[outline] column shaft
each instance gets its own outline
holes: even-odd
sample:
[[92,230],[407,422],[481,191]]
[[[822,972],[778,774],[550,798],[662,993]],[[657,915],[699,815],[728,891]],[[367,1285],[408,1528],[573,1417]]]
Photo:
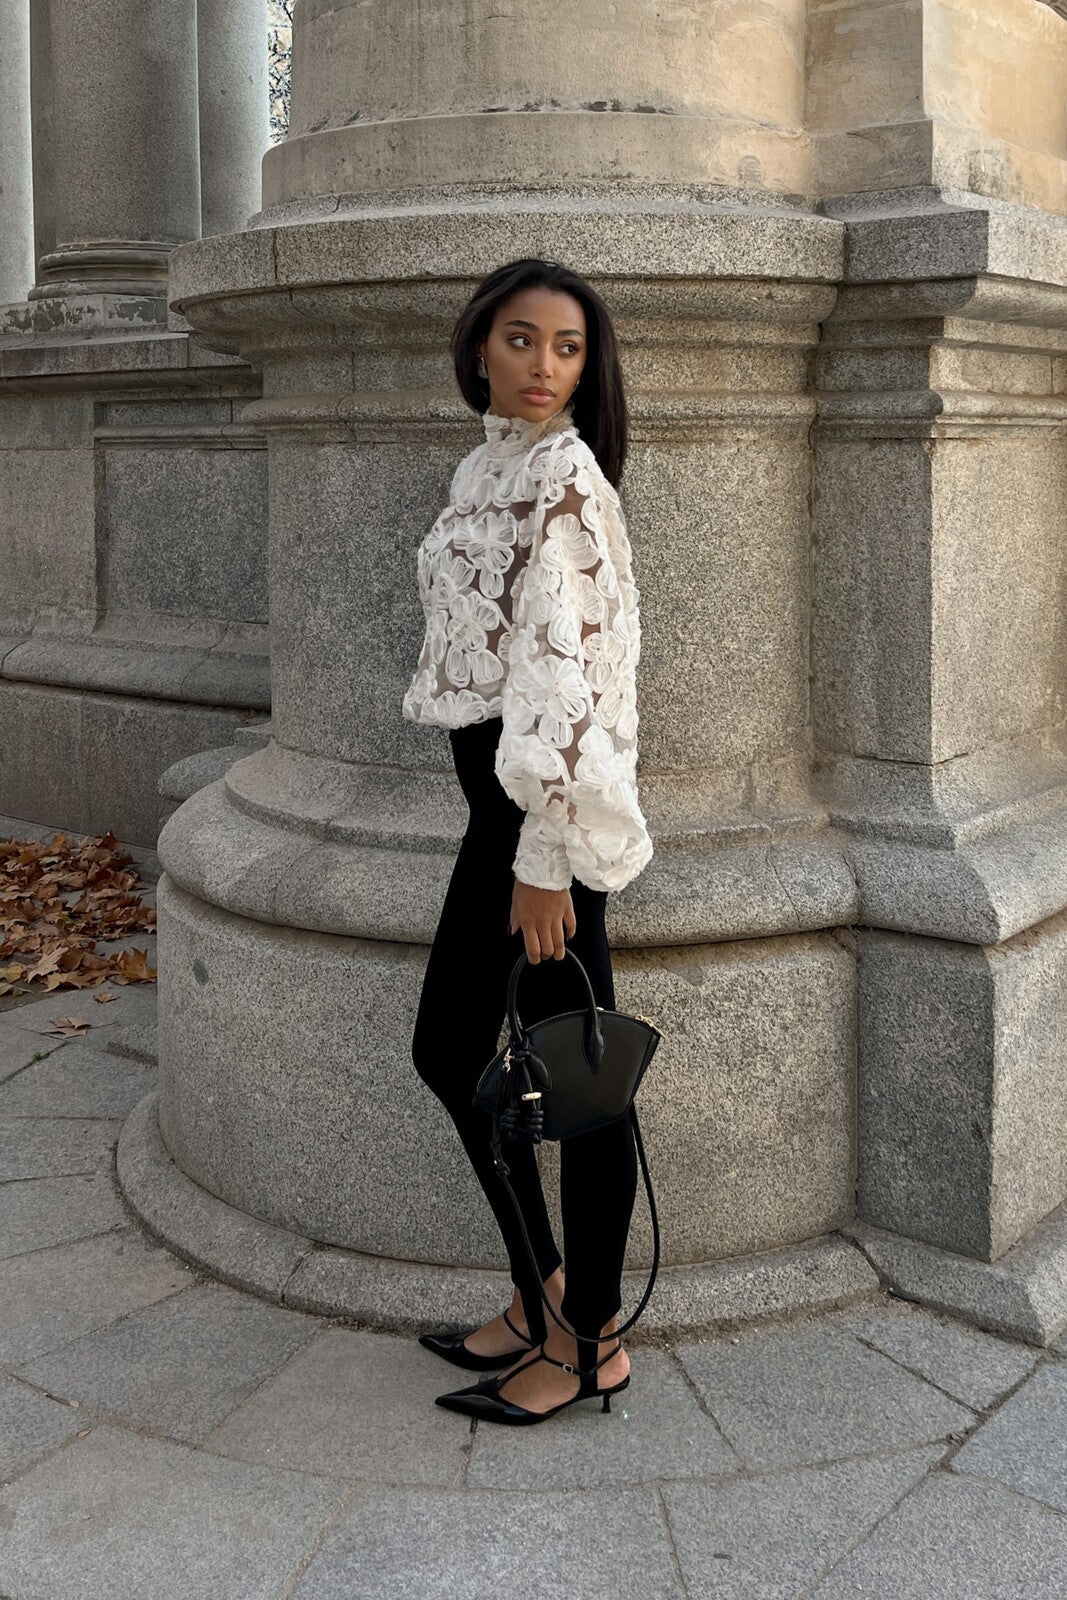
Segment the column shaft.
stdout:
[[202,236],[239,231],[260,207],[262,157],[270,144],[267,39],[264,0],[198,0],[197,15]]
[[59,112],[52,121],[55,248],[40,258],[35,299],[59,292],[165,294],[168,251],[176,244],[199,236],[200,216],[197,98],[196,13],[192,0],[170,5],[166,0],[96,0],[91,8],[76,0],[51,0],[49,12],[52,99]]
[[33,281],[33,230],[29,74],[29,13],[27,0],[0,0],[0,305],[24,300]]

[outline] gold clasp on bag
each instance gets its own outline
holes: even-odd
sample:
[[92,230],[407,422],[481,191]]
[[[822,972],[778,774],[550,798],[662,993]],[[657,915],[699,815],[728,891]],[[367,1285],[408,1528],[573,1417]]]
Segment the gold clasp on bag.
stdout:
[[[657,1026],[651,1018],[640,1013],[634,1013],[634,1018],[654,1027]],[[602,1011],[606,1008],[598,1004],[595,1009]]]

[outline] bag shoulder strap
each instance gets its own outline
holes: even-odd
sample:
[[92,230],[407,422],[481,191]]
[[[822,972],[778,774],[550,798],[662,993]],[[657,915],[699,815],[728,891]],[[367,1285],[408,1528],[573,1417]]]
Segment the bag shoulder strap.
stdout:
[[[631,1102],[627,1115],[631,1123],[648,1199],[653,1238],[653,1258],[649,1279],[636,1309],[612,1334],[604,1336],[580,1336],[590,1342],[607,1342],[618,1337],[634,1325],[648,1304],[658,1271],[660,1255],[660,1238],[658,1220],[649,1169],[641,1135],[635,1103]],[[567,1332],[571,1332],[556,1314],[545,1292],[536,1258],[518,1200],[508,1178],[509,1169],[502,1153],[499,1129],[494,1120],[493,1136],[491,1142],[494,1164],[512,1202],[543,1302],[554,1322]]]

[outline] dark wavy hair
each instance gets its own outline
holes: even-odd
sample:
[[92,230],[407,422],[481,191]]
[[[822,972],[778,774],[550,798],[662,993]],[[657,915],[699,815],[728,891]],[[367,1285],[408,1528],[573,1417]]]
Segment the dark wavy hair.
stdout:
[[533,257],[507,262],[482,279],[454,325],[451,347],[457,382],[464,398],[475,411],[485,413],[490,403],[489,381],[477,372],[477,346],[490,332],[497,308],[516,292],[532,287],[567,292],[582,304],[585,313],[587,354],[580,381],[571,398],[573,421],[593,452],[607,480],[618,490],[628,446],[628,417],[621,369],[613,325],[606,305],[587,280],[558,261]]

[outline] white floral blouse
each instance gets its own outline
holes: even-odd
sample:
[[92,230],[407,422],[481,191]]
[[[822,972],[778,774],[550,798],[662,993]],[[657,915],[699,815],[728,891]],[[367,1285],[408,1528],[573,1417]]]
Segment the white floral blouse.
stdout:
[[417,668],[403,700],[402,714],[417,723],[454,728],[500,716],[503,725],[495,755],[495,772],[507,794],[525,811],[512,868],[519,881],[543,888],[569,888],[572,876],[597,891],[620,890],[640,872],[654,853],[636,788],[637,728],[635,673],[640,651],[639,592],[631,571],[631,551],[619,497],[574,425],[570,405],[539,421],[483,413],[486,439],[461,461],[451,482],[450,499],[418,549],[416,572],[427,626]]

